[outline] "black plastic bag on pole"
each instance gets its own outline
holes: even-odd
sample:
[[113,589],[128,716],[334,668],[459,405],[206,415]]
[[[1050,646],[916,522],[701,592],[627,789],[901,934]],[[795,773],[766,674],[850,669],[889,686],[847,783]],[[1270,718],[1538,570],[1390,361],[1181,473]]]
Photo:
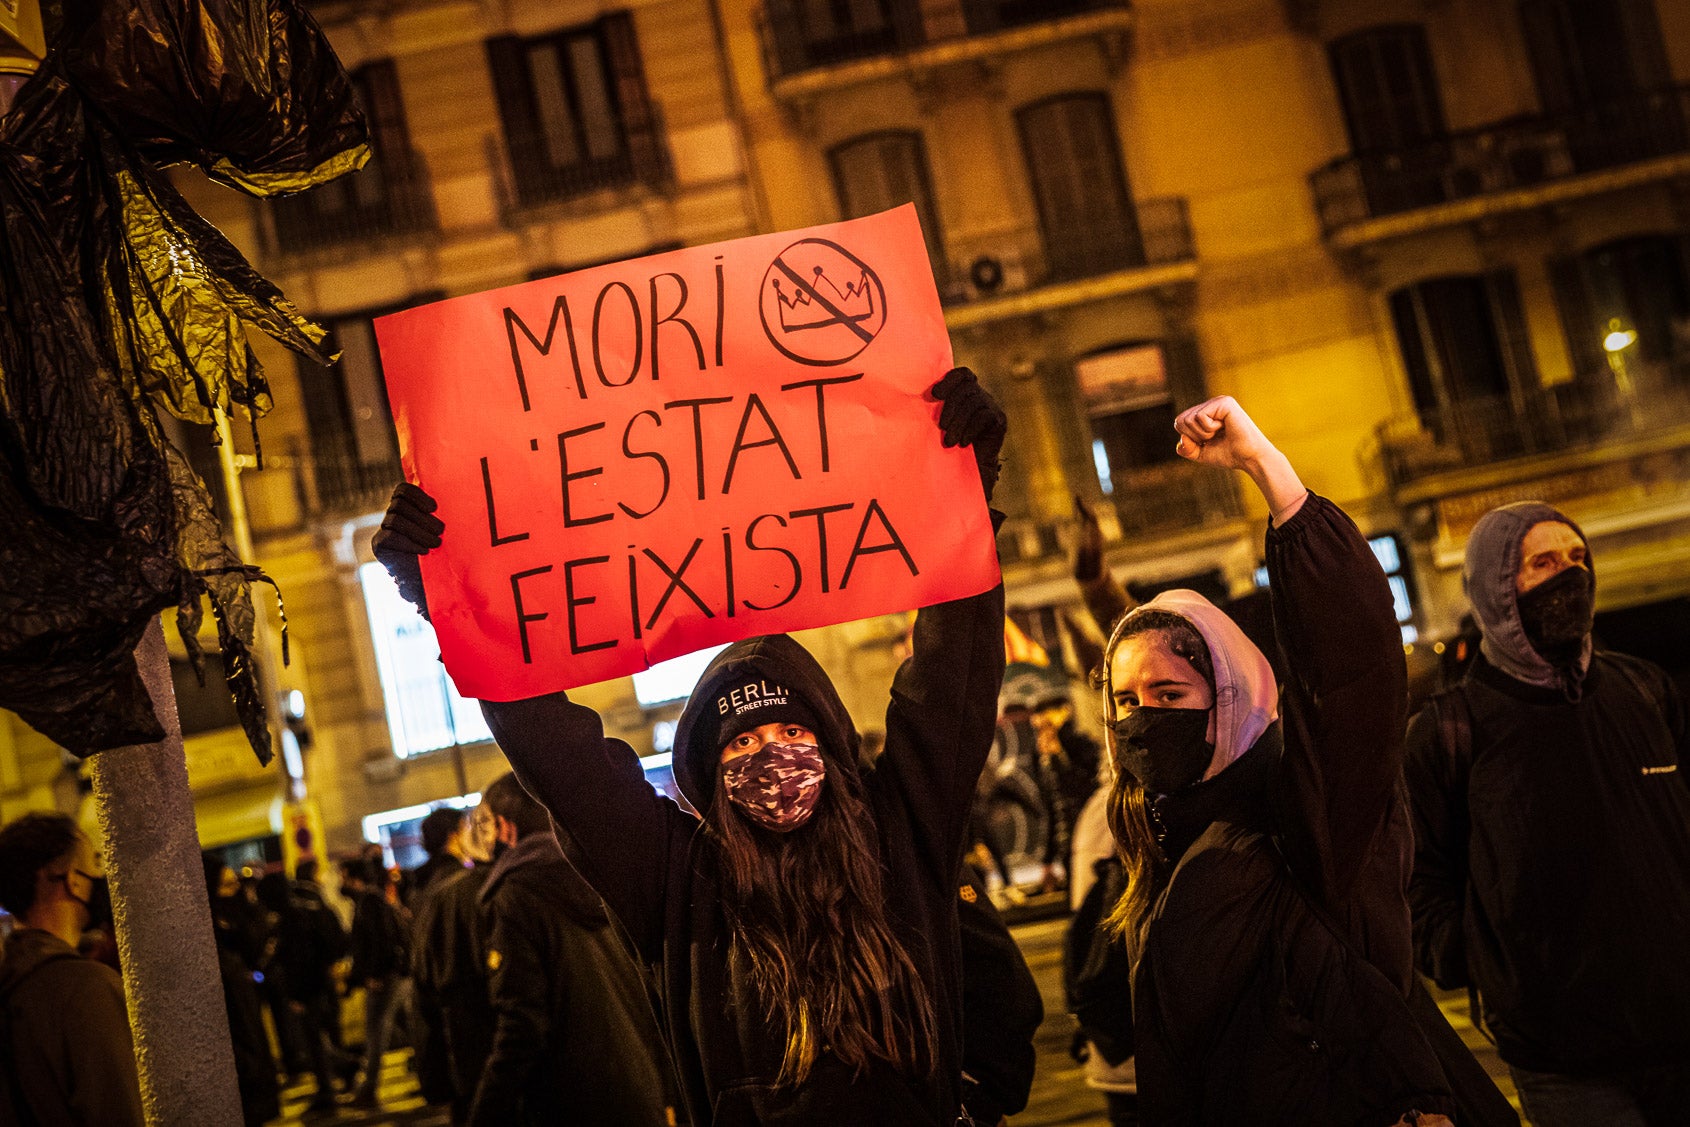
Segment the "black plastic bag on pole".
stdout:
[[158,740],[162,735],[132,655],[151,617],[175,605],[182,639],[194,647],[203,595],[214,607],[227,678],[245,731],[262,762],[271,756],[265,705],[252,664],[254,612],[248,584],[260,576],[225,545],[208,490],[162,433],[159,411],[204,425],[239,406],[255,419],[270,408],[269,390],[246,336],[254,328],[325,364],[324,331],[304,318],[217,230],[194,213],[161,170],[166,164],[192,162],[221,182],[259,196],[298,191],[357,168],[368,158],[364,120],[344,71],[311,17],[290,0],[86,0],[66,5],[42,68],[21,88],[0,127],[0,528],[0,704],[77,754]]

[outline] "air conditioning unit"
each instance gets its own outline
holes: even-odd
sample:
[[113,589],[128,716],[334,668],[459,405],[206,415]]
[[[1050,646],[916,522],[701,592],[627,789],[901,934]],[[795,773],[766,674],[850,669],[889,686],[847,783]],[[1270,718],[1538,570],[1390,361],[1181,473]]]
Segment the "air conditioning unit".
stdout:
[[980,251],[960,270],[970,300],[980,300],[1024,290],[1028,287],[1028,274],[1022,253],[1015,247],[1005,245]]

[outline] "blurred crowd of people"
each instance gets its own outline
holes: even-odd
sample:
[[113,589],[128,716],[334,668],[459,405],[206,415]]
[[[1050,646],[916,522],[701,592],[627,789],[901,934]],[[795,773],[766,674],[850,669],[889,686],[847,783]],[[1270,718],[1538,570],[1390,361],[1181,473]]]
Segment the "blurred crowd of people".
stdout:
[[[313,1111],[378,1107],[384,1052],[407,1045],[422,1095],[457,1123],[613,1126],[1001,1125],[1028,1104],[1044,1004],[997,907],[1051,895],[1070,913],[1062,965],[1075,1054],[1114,1127],[1143,1123],[1504,1127],[1520,1117],[1451,1028],[1425,985],[1466,990],[1535,1127],[1666,1127],[1690,1122],[1690,780],[1690,719],[1673,679],[1650,663],[1602,649],[1593,638],[1596,561],[1580,526],[1551,506],[1525,501],[1488,512],[1470,533],[1464,576],[1473,614],[1431,694],[1412,699],[1390,589],[1365,539],[1339,507],[1312,492],[1237,404],[1223,396],[1179,415],[1180,454],[1251,478],[1270,512],[1265,590],[1219,607],[1192,590],[1160,591],[1140,605],[1108,571],[1098,524],[1080,508],[1073,571],[1086,614],[1068,620],[1060,654],[1017,643],[1006,664],[1003,589],[922,610],[881,727],[861,734],[819,663],[784,635],[734,643],[710,663],[675,731],[676,803],[650,787],[632,750],[564,693],[484,706],[513,770],[488,783],[473,810],[435,809],[420,824],[427,863],[405,874],[384,867],[379,846],[337,862],[338,895],[323,889],[315,861],[283,873],[238,871],[212,852],[203,864],[245,1121],[274,1119],[282,1081],[313,1077]],[[95,939],[110,921],[98,857],[70,818],[31,813],[0,830],[0,905],[15,920],[0,963],[0,1108],[29,1108],[22,1122],[138,1124],[141,1105],[114,950]],[[943,442],[973,448],[989,503],[1005,421],[988,394],[961,368],[933,387]],[[376,552],[426,616],[417,560],[446,534],[428,495],[408,484],[396,491]],[[346,998],[361,1001],[362,1037],[344,1038]]]

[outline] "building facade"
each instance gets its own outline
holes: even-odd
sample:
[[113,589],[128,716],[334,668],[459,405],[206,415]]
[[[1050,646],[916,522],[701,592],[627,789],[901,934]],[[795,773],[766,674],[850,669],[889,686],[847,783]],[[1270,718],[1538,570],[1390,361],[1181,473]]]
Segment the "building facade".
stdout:
[[[195,774],[203,822],[228,839],[257,825],[258,793],[272,825],[299,818],[333,849],[354,844],[366,818],[479,789],[504,763],[371,562],[369,541],[399,467],[369,318],[401,307],[654,251],[847,218],[915,202],[959,361],[981,373],[1013,420],[997,502],[1010,516],[1001,545],[1013,618],[1028,636],[1061,653],[1060,616],[1076,602],[1066,559],[1076,499],[1099,515],[1111,567],[1141,595],[1177,583],[1225,600],[1257,589],[1265,511],[1238,483],[1173,456],[1172,416],[1210,394],[1235,394],[1317,490],[1344,504],[1370,536],[1397,589],[1405,640],[1421,656],[1458,628],[1461,548],[1476,516],[1503,501],[1538,496],[1568,510],[1591,536],[1613,642],[1658,641],[1690,604],[1690,11],[1664,0],[630,0],[616,2],[337,1],[313,5],[365,99],[377,155],[368,170],[295,199],[258,207],[201,184],[191,196],[302,308],[333,326],[344,359],[330,370],[262,351],[277,389],[261,465],[237,433],[237,476],[257,559],[284,589],[296,659],[275,688],[303,705],[305,807],[282,802],[281,776],[237,766]],[[806,634],[863,724],[880,710],[906,625],[899,616]],[[659,754],[677,709],[664,690],[620,680],[582,692],[637,749]],[[53,750],[18,724],[0,754],[5,803],[46,802],[67,785]]]

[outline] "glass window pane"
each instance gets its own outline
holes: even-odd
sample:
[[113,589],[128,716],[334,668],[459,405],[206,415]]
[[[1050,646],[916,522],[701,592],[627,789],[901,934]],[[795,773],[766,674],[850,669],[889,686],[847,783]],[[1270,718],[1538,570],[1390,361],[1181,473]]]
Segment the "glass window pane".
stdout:
[[431,627],[404,598],[382,565],[374,562],[361,565],[359,575],[376,655],[393,750],[401,758],[458,744],[492,740],[476,702],[460,697],[440,661],[438,645]]
[[581,157],[574,120],[561,69],[557,46],[549,42],[529,47],[526,54],[533,88],[540,129],[547,156],[554,166],[565,167],[580,163]]
[[570,59],[581,123],[586,140],[587,154],[591,159],[609,159],[618,155],[622,148],[619,126],[611,98],[596,38],[583,36],[571,40],[569,45]]

